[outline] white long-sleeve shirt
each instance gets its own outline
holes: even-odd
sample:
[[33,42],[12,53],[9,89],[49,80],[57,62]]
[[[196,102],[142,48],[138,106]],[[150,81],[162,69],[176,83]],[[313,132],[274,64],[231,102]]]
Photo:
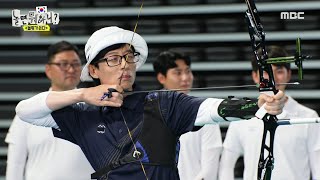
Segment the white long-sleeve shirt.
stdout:
[[[47,106],[46,100],[50,92],[48,91],[34,96],[34,97],[22,101],[17,105],[16,110],[17,115],[24,121],[35,125],[47,127],[51,127],[56,129],[60,129],[54,120],[51,115],[52,110]],[[218,114],[218,108],[223,99],[208,98],[202,102],[198,110],[197,116],[194,125],[197,126],[202,126],[206,124],[215,124],[226,121]],[[232,118],[233,121],[242,120],[239,118]]]
[[[313,179],[320,179],[320,128],[319,124],[301,124],[295,125],[279,126],[276,131],[274,142],[274,169],[272,172],[272,180],[295,180],[310,179],[310,172],[312,175]],[[239,156],[243,155],[245,167],[244,172],[244,180],[248,180],[257,179],[257,165],[259,159],[263,128],[263,122],[258,120],[248,120],[250,121],[232,122],[229,127],[226,138],[223,144],[223,151],[221,159],[219,174],[219,179],[224,180],[230,180],[234,179],[234,166]],[[319,117],[315,111],[303,106],[290,97],[285,105],[284,110],[286,114],[283,118],[304,117],[302,118],[313,117]],[[268,138],[266,142],[269,142]]]

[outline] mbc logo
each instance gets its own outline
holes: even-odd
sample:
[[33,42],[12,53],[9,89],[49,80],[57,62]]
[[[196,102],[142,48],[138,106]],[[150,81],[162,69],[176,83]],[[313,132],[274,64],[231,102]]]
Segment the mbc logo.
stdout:
[[304,16],[304,12],[281,12],[280,14],[280,18],[283,19],[304,19],[303,14]]

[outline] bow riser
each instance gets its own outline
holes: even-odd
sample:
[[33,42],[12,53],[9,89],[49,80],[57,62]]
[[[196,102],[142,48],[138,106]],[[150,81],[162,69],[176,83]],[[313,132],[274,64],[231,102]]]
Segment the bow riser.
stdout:
[[[258,13],[256,6],[252,0],[246,0],[248,7],[245,15],[248,26],[248,29],[251,41],[251,46],[258,66],[260,83],[259,84],[259,92],[264,93],[272,92],[275,94],[279,91],[276,89],[275,82],[272,67],[272,65],[267,63],[268,57],[265,44],[265,34]],[[278,126],[277,121],[277,117],[273,115],[265,114],[262,119],[264,123],[264,129],[261,146],[260,155],[258,166],[258,179],[268,180],[271,179],[271,175],[273,167],[274,160],[273,155],[273,148],[275,131]],[[270,136],[270,141],[268,147],[266,144],[266,139],[268,132]],[[268,156],[265,158],[264,150],[268,150]],[[259,54],[259,50],[261,51],[261,55]],[[267,77],[264,76],[266,72]]]

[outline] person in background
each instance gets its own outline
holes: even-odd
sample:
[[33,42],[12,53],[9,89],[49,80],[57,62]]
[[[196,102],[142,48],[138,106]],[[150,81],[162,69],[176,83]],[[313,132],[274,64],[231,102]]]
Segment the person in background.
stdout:
[[[9,145],[6,174],[6,180],[69,180],[73,179],[82,180],[86,180],[90,179],[90,174],[94,171],[81,150],[79,146],[68,141],[54,137],[51,128],[42,127],[29,124],[23,121],[17,116],[15,116],[5,140],[5,142]],[[51,82],[50,91],[63,91],[75,89],[80,81],[81,63],[78,48],[66,41],[61,41],[52,45],[48,48],[47,55],[48,61],[45,66],[45,71],[46,75]]]
[[[294,180],[310,180],[310,174],[312,174],[312,179],[320,179],[320,129],[318,124],[302,124],[298,125],[294,125],[280,126],[277,128],[274,140],[274,168],[272,172],[271,180],[283,180],[287,179]],[[263,125],[262,121],[253,121],[231,122],[223,145],[223,150],[220,164],[219,179],[224,180],[234,180],[234,168],[237,160],[242,154],[244,157],[244,166],[245,164],[243,179],[248,180],[257,179],[258,161],[260,153],[261,140],[263,129]],[[280,119],[302,117],[306,118],[319,117],[315,111],[300,104],[291,97],[287,95],[283,113],[277,116]],[[291,80],[291,73],[290,64],[278,64],[272,66],[274,76],[276,84],[287,83]],[[287,52],[283,49],[277,46],[271,46],[268,52],[269,57],[281,57],[288,56]],[[251,63],[252,65],[252,78],[255,83],[259,83],[259,74],[257,64],[254,58]],[[278,85],[277,88],[284,92],[286,89],[286,85]]]
[[[178,158],[178,169],[180,178],[184,180],[197,180],[208,179],[213,180],[217,179],[218,170],[220,154],[222,150],[222,141],[220,129],[218,125],[205,125],[200,130],[193,132],[189,132],[181,136],[176,150],[180,150]],[[190,88],[192,88],[194,77],[191,68],[191,62],[190,57],[174,51],[163,51],[152,64],[158,81],[163,87],[165,89],[185,89],[177,92],[188,94]]]
[[[258,99],[244,101],[235,101],[232,106],[228,100],[213,98],[198,98],[175,92],[135,92],[142,89],[135,83],[136,71],[145,63],[148,53],[148,48],[144,39],[137,33],[113,26],[100,29],[92,34],[85,45],[85,53],[87,62],[83,69],[80,77],[82,81],[95,81],[97,86],[58,92],[54,91],[43,92],[20,102],[16,108],[16,113],[23,121],[40,126],[52,127],[55,136],[69,141],[79,145],[96,172],[92,174],[90,178],[115,180],[141,179],[164,180],[162,179],[178,180],[179,177],[175,162],[176,148],[178,137],[187,132],[198,129],[205,124],[211,124],[227,120],[241,120],[241,117],[252,117],[260,107],[268,113],[276,115],[281,113],[284,102],[284,93],[280,91],[275,95],[269,96],[265,94],[261,94]],[[250,104],[250,108],[243,109],[239,106]],[[223,114],[219,113],[220,108],[224,109]],[[238,106],[234,107],[235,102]]]

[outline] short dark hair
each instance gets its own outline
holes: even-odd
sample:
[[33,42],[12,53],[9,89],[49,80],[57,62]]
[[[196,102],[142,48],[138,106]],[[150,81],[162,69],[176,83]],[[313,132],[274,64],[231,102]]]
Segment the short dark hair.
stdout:
[[49,46],[47,53],[48,62],[51,62],[54,56],[59,53],[65,51],[75,51],[79,57],[80,55],[79,50],[76,45],[74,45],[66,41],[61,41],[59,42],[58,42]]
[[179,59],[183,60],[186,64],[186,65],[191,66],[191,61],[190,57],[184,54],[172,51],[164,51],[163,53],[162,51],[153,63],[154,72],[157,74],[160,73],[166,76],[168,70],[173,68],[177,67],[176,60]]
[[[268,58],[283,57],[288,56],[288,54],[286,50],[285,49],[278,46],[269,46],[271,47],[267,47],[268,57]],[[251,63],[252,67],[252,71],[258,71],[258,67],[257,62],[255,58],[252,58]],[[284,67],[288,70],[290,70],[290,63],[278,63],[280,64],[276,64],[276,66]],[[261,56],[262,52],[261,48],[260,50],[259,48],[258,55]]]

